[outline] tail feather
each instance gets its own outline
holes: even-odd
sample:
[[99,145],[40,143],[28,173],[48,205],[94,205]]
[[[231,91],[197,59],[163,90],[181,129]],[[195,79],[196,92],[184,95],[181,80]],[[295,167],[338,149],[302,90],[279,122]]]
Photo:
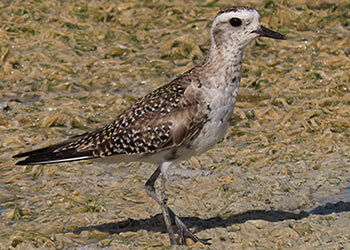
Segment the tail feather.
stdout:
[[50,146],[35,150],[18,154],[13,156],[13,158],[17,158],[26,157],[25,159],[17,162],[16,165],[28,165],[47,164],[65,162],[75,161],[87,159],[96,158],[92,155],[92,151],[77,151],[76,149],[58,150],[68,144],[73,140],[68,140],[68,141]]
[[60,143],[49,146],[35,150],[30,151],[22,153],[17,154],[13,156],[13,158],[17,158],[26,157],[30,156],[43,154],[52,152],[68,144],[68,140],[67,142]]

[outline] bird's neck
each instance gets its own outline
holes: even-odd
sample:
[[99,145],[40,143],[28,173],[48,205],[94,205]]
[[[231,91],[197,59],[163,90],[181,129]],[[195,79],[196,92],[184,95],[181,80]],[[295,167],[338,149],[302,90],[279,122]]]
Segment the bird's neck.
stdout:
[[204,72],[202,72],[206,77],[211,78],[215,78],[217,81],[209,81],[208,84],[216,85],[211,87],[217,88],[220,86],[225,86],[233,85],[238,88],[239,83],[241,75],[241,69],[243,53],[243,49],[232,49],[232,47],[222,47],[218,48],[212,45],[209,55],[203,64],[201,68]]

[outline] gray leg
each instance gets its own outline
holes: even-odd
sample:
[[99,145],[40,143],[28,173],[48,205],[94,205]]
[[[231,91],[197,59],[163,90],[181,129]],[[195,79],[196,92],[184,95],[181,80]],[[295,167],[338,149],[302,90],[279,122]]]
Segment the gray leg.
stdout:
[[147,181],[145,185],[147,193],[161,206],[162,212],[167,229],[169,236],[171,245],[176,245],[175,235],[173,229],[172,224],[167,205],[167,199],[165,195],[165,191],[163,185],[162,186],[162,191],[161,189],[162,196],[162,200],[160,201],[157,196],[154,185],[161,172],[161,166],[159,166]]
[[168,232],[171,244],[173,245],[177,244],[175,237],[174,231],[172,225],[174,221],[177,227],[181,246],[186,244],[185,238],[187,237],[191,238],[194,242],[200,242],[205,245],[211,245],[208,241],[210,239],[201,239],[194,235],[180,219],[175,214],[167,205],[167,198],[165,192],[165,187],[166,177],[162,173],[161,194],[161,200],[158,199],[154,186],[156,181],[161,173],[161,166],[159,166],[147,181],[145,185],[147,193],[161,206],[164,219]]
[[161,207],[164,219],[168,232],[170,239],[170,241],[172,245],[176,244],[174,232],[172,225],[172,221],[169,213],[169,209],[167,205],[167,197],[165,193],[165,178],[163,174],[161,174],[162,180],[160,197],[161,197],[160,201],[161,203]]

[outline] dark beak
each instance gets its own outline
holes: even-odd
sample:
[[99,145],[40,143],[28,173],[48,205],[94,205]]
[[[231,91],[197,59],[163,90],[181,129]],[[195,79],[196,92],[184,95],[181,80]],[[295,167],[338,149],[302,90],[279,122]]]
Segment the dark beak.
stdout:
[[255,31],[254,32],[259,34],[260,36],[267,37],[271,38],[276,39],[286,40],[287,38],[283,35],[282,34],[269,29],[263,26],[261,26],[260,29],[259,29]]

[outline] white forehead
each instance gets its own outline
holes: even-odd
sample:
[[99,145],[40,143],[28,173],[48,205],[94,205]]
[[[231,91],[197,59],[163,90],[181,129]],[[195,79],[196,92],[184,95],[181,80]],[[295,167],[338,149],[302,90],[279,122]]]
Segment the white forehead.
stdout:
[[237,11],[233,11],[225,12],[220,14],[214,19],[213,26],[214,26],[219,23],[229,21],[230,19],[235,17],[244,20],[254,20],[259,21],[260,17],[260,16],[256,10],[252,9],[242,9]]

